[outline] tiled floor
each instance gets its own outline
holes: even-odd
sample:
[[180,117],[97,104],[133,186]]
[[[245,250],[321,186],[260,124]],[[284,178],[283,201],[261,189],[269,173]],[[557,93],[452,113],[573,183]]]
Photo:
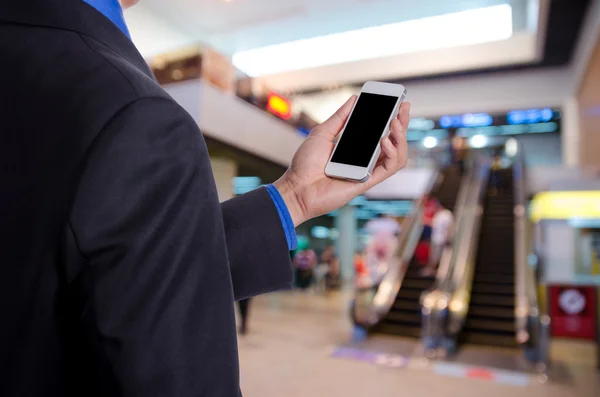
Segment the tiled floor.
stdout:
[[[554,363],[548,383],[540,384],[533,378],[528,386],[517,386],[501,384],[488,380],[458,378],[437,374],[434,369],[442,366],[419,358],[419,347],[413,342],[396,338],[378,337],[370,339],[358,348],[381,352],[388,352],[404,356],[412,356],[411,364],[403,368],[388,368],[358,361],[329,357],[335,347],[348,344],[352,328],[347,316],[348,296],[337,294],[328,297],[293,292],[274,294],[257,298],[252,302],[249,334],[239,339],[242,387],[245,397],[318,397],[322,396],[349,397],[360,396],[395,397],[399,396],[422,397],[552,397],[600,397],[600,373],[593,368],[594,353],[590,345],[555,340],[551,353]],[[455,360],[477,365],[493,361],[498,353],[498,367],[506,369],[519,360],[515,354],[482,349],[470,348]]]

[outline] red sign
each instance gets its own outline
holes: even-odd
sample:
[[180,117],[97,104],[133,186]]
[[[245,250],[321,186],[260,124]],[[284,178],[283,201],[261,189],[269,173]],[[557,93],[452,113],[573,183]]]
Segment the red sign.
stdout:
[[291,111],[291,105],[289,101],[285,98],[279,95],[271,92],[268,96],[267,105],[267,110],[271,112],[285,120],[290,119],[292,114]]
[[581,286],[556,285],[549,287],[549,297],[551,317],[551,331],[553,336],[588,339],[596,340],[596,300],[595,287]]

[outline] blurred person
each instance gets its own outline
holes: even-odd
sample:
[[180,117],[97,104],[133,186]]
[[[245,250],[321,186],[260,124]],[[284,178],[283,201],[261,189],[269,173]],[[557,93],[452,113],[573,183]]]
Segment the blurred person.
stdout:
[[366,247],[364,251],[356,251],[354,256],[353,261],[355,272],[355,286],[358,288],[364,288],[372,286],[369,275],[369,271],[367,263],[367,258]]
[[380,235],[373,236],[367,245],[365,258],[368,271],[368,275],[370,282],[374,285],[378,285],[386,273],[396,253],[398,245],[398,238],[394,235],[390,235],[378,234]]
[[397,219],[390,215],[386,214],[379,213],[376,217],[368,221],[366,225],[365,224],[365,229],[369,235],[373,238],[377,238],[379,236],[393,236],[397,237],[400,233],[401,229],[401,226]]
[[302,290],[309,288],[313,281],[313,273],[314,269],[317,264],[317,256],[315,252],[307,246],[300,247],[294,258],[294,265],[296,270],[295,277],[295,285]]
[[365,254],[361,251],[360,250],[356,251],[353,258],[353,262],[356,276],[359,277],[368,275],[368,270],[366,266],[365,258]]
[[493,196],[501,193],[503,187],[502,178],[500,172],[504,167],[503,164],[503,160],[500,152],[496,151],[493,157],[490,169],[489,186],[489,194]]
[[466,167],[467,147],[467,143],[466,138],[456,135],[452,141],[452,145],[454,148],[454,162],[456,165],[459,173],[462,177],[465,173]]
[[367,245],[367,253],[366,260],[370,278],[374,284],[378,284],[385,273],[396,251],[398,243],[398,239],[401,229],[401,225],[393,216],[386,214],[378,214],[377,217],[369,221],[364,227],[369,235],[369,239]]
[[429,250],[428,266],[423,269],[423,274],[427,276],[435,275],[435,271],[438,266],[444,249],[449,242],[451,229],[453,225],[454,219],[452,212],[440,204],[432,221],[432,229],[431,242]]
[[417,244],[415,251],[414,257],[417,264],[424,269],[428,265],[429,261],[430,249],[430,242],[422,238]]
[[248,325],[249,310],[251,298],[248,298],[238,300],[238,306],[240,317],[240,326],[239,331],[241,335],[246,335],[248,330],[247,323]]
[[[2,338],[0,342],[0,396],[240,396],[234,301],[292,285],[289,251],[295,243],[294,227],[315,216],[330,212],[397,172],[406,162],[406,129],[410,104],[403,104],[387,138],[381,141],[382,156],[368,183],[356,183],[326,178],[324,170],[337,138],[357,98],[353,97],[328,120],[315,128],[299,148],[285,174],[273,184],[220,204],[206,146],[195,120],[160,87],[130,39],[119,3],[115,0],[34,0],[3,2],[0,11],[0,48],[2,58],[0,118],[3,122],[0,177],[3,183],[0,250],[0,303]],[[124,7],[134,2],[123,0]]]
[[326,266],[325,279],[324,278],[326,290],[331,290],[339,288],[340,281],[339,260],[335,250],[335,246],[329,245],[324,251],[321,256],[321,263]]
[[429,241],[431,237],[432,229],[432,224],[433,218],[439,206],[439,202],[436,197],[429,194],[424,195],[423,220],[423,226],[422,239],[425,241]]

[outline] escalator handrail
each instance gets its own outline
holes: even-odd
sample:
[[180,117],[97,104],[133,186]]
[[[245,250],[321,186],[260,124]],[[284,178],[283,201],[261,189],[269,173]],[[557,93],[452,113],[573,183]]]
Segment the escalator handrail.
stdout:
[[479,232],[481,225],[484,203],[490,167],[490,160],[482,161],[470,190],[465,208],[464,225],[461,233],[456,254],[454,256],[453,274],[452,281],[449,286],[450,298],[448,305],[448,319],[446,332],[455,339],[463,327],[469,306],[472,283],[479,240]]
[[451,244],[444,248],[440,261],[434,284],[431,288],[423,292],[421,299],[421,336],[424,346],[428,346],[430,340],[436,340],[444,334],[443,317],[442,313],[446,310],[450,295],[452,290],[451,285],[455,254],[457,252],[465,222],[464,210],[474,181],[475,166],[469,168],[468,174],[462,177],[455,205],[453,210],[454,220],[450,234],[452,237]]
[[513,162],[514,214],[514,231],[515,257],[514,261],[515,269],[515,325],[517,342],[524,344],[529,342],[536,343],[540,336],[539,334],[540,314],[537,296],[537,286],[535,270],[529,263],[529,256],[532,251],[533,253],[531,227],[526,211],[527,201],[524,153],[520,145]]
[[[398,249],[397,253],[389,264],[388,269],[377,287],[372,299],[369,303],[368,307],[362,308],[354,307],[354,321],[364,327],[371,327],[377,324],[390,310],[395,300],[397,294],[400,288],[408,265],[413,255],[418,241],[421,235],[423,227],[423,211],[425,202],[423,198],[419,198],[416,202],[413,210],[409,216],[404,219],[401,225],[400,235],[398,239]],[[430,181],[426,191],[431,192],[440,182],[440,173],[436,172]],[[372,288],[356,288],[355,306],[360,303],[360,294],[371,294]]]
[[441,258],[436,276],[436,280],[433,289],[447,291],[452,278],[454,262],[454,253],[457,252],[457,246],[460,240],[459,238],[464,220],[464,210],[467,203],[469,191],[473,181],[474,167],[469,170],[467,175],[462,177],[456,203],[453,210],[454,220],[451,231],[452,242],[449,246],[445,248]]

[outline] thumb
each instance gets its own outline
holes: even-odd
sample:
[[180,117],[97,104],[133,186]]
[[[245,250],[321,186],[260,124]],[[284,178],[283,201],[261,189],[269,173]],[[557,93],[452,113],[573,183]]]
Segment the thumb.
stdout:
[[339,134],[350,114],[356,101],[357,96],[353,95],[328,119],[313,130],[312,134],[324,136],[333,141],[338,134]]

